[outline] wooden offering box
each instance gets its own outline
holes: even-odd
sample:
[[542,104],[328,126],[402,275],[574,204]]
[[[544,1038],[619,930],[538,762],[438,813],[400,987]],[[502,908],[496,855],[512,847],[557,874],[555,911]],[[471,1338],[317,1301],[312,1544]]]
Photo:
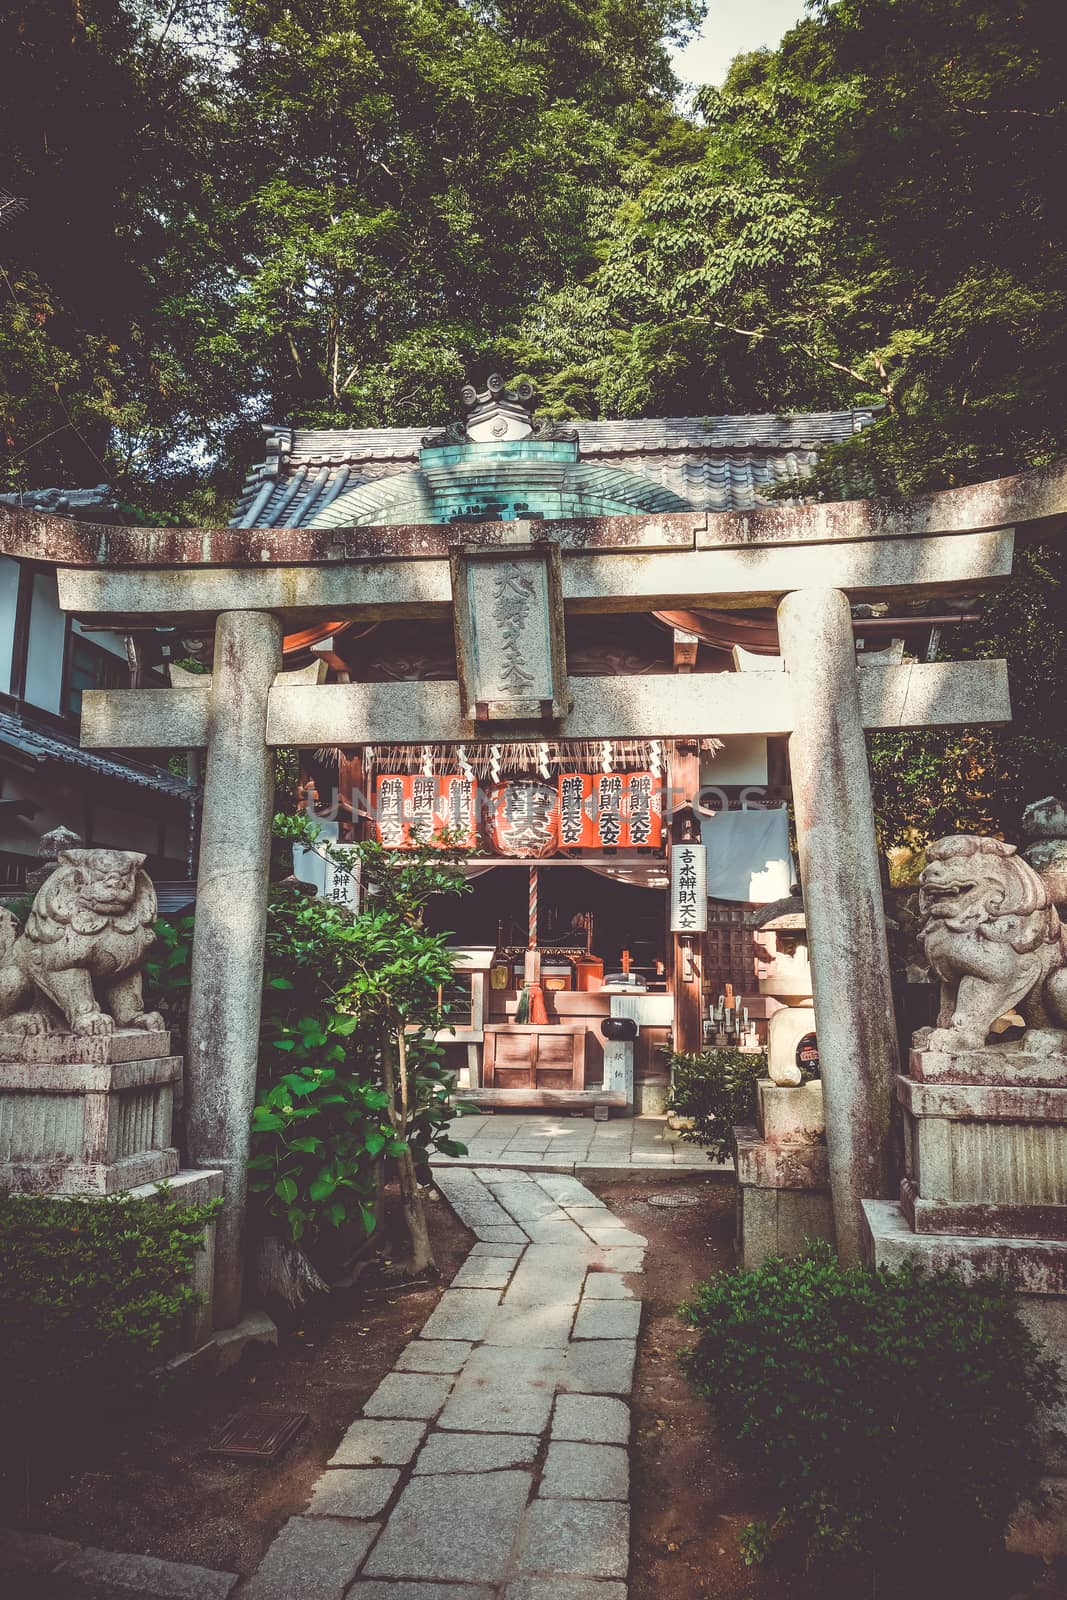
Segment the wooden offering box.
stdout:
[[518,1089],[583,1089],[585,1080],[585,1050],[586,1028],[584,1024],[570,1025],[560,1024],[538,1025],[509,1023],[501,1025],[488,1024],[485,1029],[482,1080],[485,1088]]

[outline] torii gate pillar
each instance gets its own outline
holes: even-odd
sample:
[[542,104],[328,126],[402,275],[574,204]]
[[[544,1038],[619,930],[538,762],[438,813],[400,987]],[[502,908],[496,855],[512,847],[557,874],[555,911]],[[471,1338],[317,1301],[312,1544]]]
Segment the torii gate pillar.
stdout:
[[777,608],[780,646],[794,690],[794,722],[789,751],[824,1100],[830,1178],[838,1253],[844,1262],[861,1260],[862,1199],[890,1197],[890,1137],[893,1087],[899,1067],[880,870],[850,607],[846,594],[834,589],[804,589],[788,594]]
[[280,623],[268,613],[229,611],[217,617],[208,720],[207,758],[188,1019],[186,1133],[190,1164],[224,1172],[223,1210],[217,1225],[215,1263],[215,1319],[218,1327],[232,1326],[241,1318],[243,1243],[251,1117],[255,1097],[274,790],[274,754],[266,740],[268,695],[282,661]]

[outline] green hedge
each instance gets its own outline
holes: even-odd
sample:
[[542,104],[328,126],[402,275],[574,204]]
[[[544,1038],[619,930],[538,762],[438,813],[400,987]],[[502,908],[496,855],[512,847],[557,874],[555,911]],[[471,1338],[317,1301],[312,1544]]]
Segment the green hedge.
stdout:
[[710,1160],[725,1160],[734,1156],[733,1128],[754,1121],[756,1108],[756,1083],[767,1071],[767,1053],[744,1051],[732,1048],[711,1048],[696,1054],[670,1053],[671,1086],[667,1110],[692,1121],[693,1127],[682,1130],[681,1138],[707,1147]]
[[801,1260],[770,1260],[756,1271],[727,1273],[701,1286],[682,1312],[701,1336],[683,1362],[698,1388],[711,1398],[744,1467],[770,1495],[772,1516],[747,1530],[746,1558],[759,1561],[773,1548],[821,1571],[836,1564],[894,1575],[910,1592],[952,1577],[955,1583],[996,1548],[1015,1509],[1038,1493],[1042,1456],[1039,1414],[1059,1392],[1055,1364],[1040,1353],[1007,1292],[992,1281],[970,1286],[950,1274],[843,1268],[825,1246],[812,1246]]
[[177,1342],[184,1313],[197,1301],[189,1278],[206,1223],[217,1214],[219,1203],[185,1208],[166,1201],[119,1196],[85,1200],[10,1195],[0,1190],[0,1406],[15,1412],[68,1402],[75,1393],[97,1398],[139,1384]]

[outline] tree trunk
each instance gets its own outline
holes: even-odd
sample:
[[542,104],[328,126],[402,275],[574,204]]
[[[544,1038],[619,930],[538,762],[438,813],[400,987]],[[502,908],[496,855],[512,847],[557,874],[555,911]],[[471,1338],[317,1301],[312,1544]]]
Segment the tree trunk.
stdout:
[[[410,1150],[405,1150],[404,1155],[396,1157],[404,1220],[411,1244],[413,1274],[436,1273],[436,1267],[422,1198]],[[384,1085],[390,1099],[389,1114],[396,1138],[405,1139],[407,1130],[408,1090],[405,1037],[401,1027],[396,1036],[400,1071],[401,1105],[397,1106],[397,1084],[393,1066],[391,1042],[385,1044],[382,1054]]]
[[256,1254],[256,1277],[258,1289],[263,1296],[271,1295],[279,1297],[292,1309],[296,1310],[315,1294],[330,1292],[330,1285],[322,1278],[308,1258],[298,1247],[275,1236],[267,1236],[260,1240]]

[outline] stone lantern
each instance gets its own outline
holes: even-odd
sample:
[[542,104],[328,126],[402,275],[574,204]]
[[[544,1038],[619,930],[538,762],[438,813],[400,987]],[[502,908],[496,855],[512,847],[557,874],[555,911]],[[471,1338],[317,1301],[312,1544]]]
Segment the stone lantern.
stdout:
[[771,1015],[768,1026],[768,1076],[778,1087],[795,1087],[801,1085],[802,1073],[798,1057],[799,1052],[810,1052],[812,1063],[817,1065],[812,985],[804,910],[798,898],[777,902],[759,912],[754,936],[759,954],[757,964],[759,992],[780,1001],[780,1008]]

